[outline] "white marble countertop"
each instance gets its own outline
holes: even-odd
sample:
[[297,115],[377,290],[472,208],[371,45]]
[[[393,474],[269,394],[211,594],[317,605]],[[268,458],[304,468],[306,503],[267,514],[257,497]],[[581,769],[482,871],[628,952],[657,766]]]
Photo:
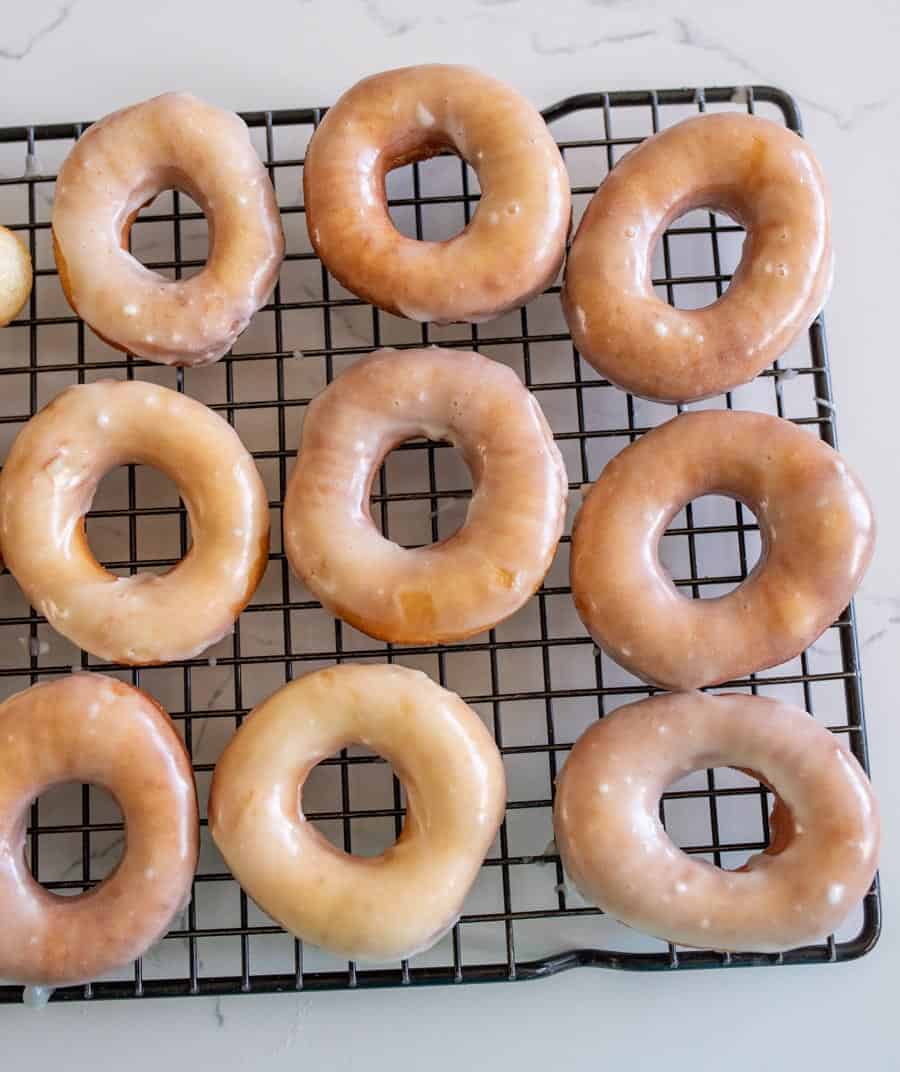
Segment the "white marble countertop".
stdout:
[[263,1057],[263,1067],[394,1068],[402,1066],[528,1068],[551,1067],[561,1059],[580,1069],[627,1059],[636,1068],[664,1060],[669,1069],[787,1067],[801,1059],[808,1068],[838,1069],[853,1061],[885,1069],[896,1051],[894,967],[899,948],[894,895],[900,876],[896,818],[900,811],[900,783],[890,773],[900,740],[892,681],[900,638],[900,525],[896,457],[887,432],[896,422],[899,376],[895,352],[893,259],[900,246],[898,122],[900,118],[900,7],[885,0],[830,6],[808,0],[698,5],[690,0],[494,0],[256,0],[251,4],[165,0],[141,5],[114,0],[35,0],[6,7],[0,29],[0,125],[92,118],[164,90],[183,87],[236,110],[326,104],[363,74],[422,61],[467,61],[508,80],[541,105],[584,90],[759,82],[780,85],[796,94],[804,113],[807,135],[823,161],[833,192],[838,276],[827,314],[841,446],[871,490],[880,522],[880,547],[858,600],[874,780],[883,805],[886,932],[873,955],[844,967],[642,976],[584,970],[525,986],[70,1005],[35,1014],[18,1007],[0,1007],[0,1051],[5,1066],[46,1069],[128,1062],[128,1068],[186,1067],[187,1055],[205,1067],[238,1068]]

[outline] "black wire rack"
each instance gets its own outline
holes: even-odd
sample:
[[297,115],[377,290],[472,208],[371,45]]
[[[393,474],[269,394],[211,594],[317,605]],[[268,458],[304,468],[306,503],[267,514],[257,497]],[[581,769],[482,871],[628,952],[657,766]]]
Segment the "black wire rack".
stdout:
[[[311,250],[303,214],[301,177],[305,147],[323,109],[247,113],[245,117],[277,191],[287,238],[287,257],[273,297],[223,361],[205,369],[172,370],[131,358],[106,346],[70,311],[59,286],[48,232],[55,171],[86,123],[0,129],[0,220],[27,241],[35,266],[35,286],[26,310],[0,336],[0,458],[24,422],[67,385],[111,377],[152,379],[196,396],[227,417],[253,452],[269,492],[274,542],[264,582],[229,638],[201,658],[152,669],[112,668],[73,648],[26,602],[7,571],[0,575],[0,698],[71,669],[102,669],[151,692],[170,710],[192,758],[201,800],[201,857],[190,904],[166,937],[132,966],[90,984],[56,990],[54,1000],[246,993],[531,979],[583,964],[637,970],[837,962],[861,956],[875,944],[881,924],[877,885],[842,932],[818,944],[778,955],[734,954],[683,948],[637,934],[586,904],[567,884],[552,839],[551,810],[555,776],[575,738],[599,715],[653,692],[597,650],[574,614],[567,581],[570,524],[582,489],[620,448],[680,409],[631,398],[599,377],[575,352],[560,311],[557,285],[523,309],[491,323],[440,328],[403,321],[365,305],[331,279]],[[572,500],[566,534],[545,584],[515,618],[464,644],[402,647],[375,642],[329,616],[290,574],[280,543],[281,507],[305,405],[345,365],[378,346],[411,347],[426,344],[474,348],[517,369],[546,410],[568,468]],[[242,717],[260,700],[298,674],[347,659],[393,661],[420,668],[465,697],[491,728],[504,756],[509,786],[507,815],[456,927],[433,949],[402,964],[358,966],[297,942],[254,906],[234,882],[207,833],[204,805],[215,760]],[[761,86],[582,94],[544,111],[570,168],[576,218],[619,156],[648,135],[698,111],[738,109],[767,115],[801,131],[795,102],[781,90]],[[31,806],[27,857],[35,878],[61,896],[81,893],[108,875],[125,838],[121,816],[112,800],[94,786],[53,788]],[[190,546],[188,519],[172,487],[151,470],[129,465],[104,480],[87,523],[97,557],[116,573],[169,569]],[[688,776],[665,793],[659,811],[671,835],[687,852],[731,868],[768,844],[768,790],[738,772],[717,769]],[[372,491],[373,513],[388,537],[413,546],[445,537],[461,522],[471,487],[466,469],[449,445],[416,440],[390,454]],[[800,658],[727,687],[800,702],[868,766],[856,632],[852,607]],[[377,853],[398,834],[403,818],[403,789],[380,758],[352,748],[316,767],[304,791],[304,812],[346,851]],[[661,554],[678,585],[695,597],[722,594],[745,578],[759,550],[759,529],[746,507],[706,497],[686,506],[664,536]],[[835,446],[835,405],[831,394],[824,323],[820,316],[801,340],[751,384],[700,405],[763,410],[790,418]],[[681,307],[704,305],[722,294],[740,255],[741,229],[725,216],[702,210],[675,221],[655,253],[654,281],[658,294]],[[399,170],[387,177],[391,210],[398,228],[419,238],[445,238],[466,224],[478,199],[477,177],[464,163],[449,155]],[[199,271],[207,253],[206,220],[185,194],[165,193],[137,219],[131,248],[149,266],[173,279]],[[0,984],[0,1003],[21,1001],[22,987]]]

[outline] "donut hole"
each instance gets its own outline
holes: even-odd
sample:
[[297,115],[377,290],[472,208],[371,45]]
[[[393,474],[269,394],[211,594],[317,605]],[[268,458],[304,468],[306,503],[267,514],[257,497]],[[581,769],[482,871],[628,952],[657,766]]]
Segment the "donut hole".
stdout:
[[660,802],[659,816],[670,839],[693,858],[702,859],[725,870],[740,870],[754,857],[765,851],[781,851],[792,837],[792,824],[787,809],[780,803],[778,817],[773,821],[773,813],[778,803],[776,796],[750,774],[727,766],[693,771],[668,786]]
[[166,474],[152,467],[141,465],[124,465],[106,473],[99,484],[85,522],[86,537],[92,553],[103,566],[116,576],[129,576],[135,572],[163,576],[174,568],[192,546],[192,531],[189,517],[181,502],[177,486]]
[[652,251],[651,270],[657,295],[664,301],[670,301],[677,308],[689,310],[711,306],[726,291],[741,259],[746,234],[737,221],[726,213],[705,208],[696,208],[682,214],[668,224],[665,241],[660,237]]
[[145,267],[170,280],[185,279],[197,274],[204,268],[210,252],[210,234],[208,220],[199,205],[183,190],[167,189],[160,192],[139,209],[130,226],[125,229],[129,252]]
[[380,856],[396,842],[398,834],[398,821],[403,823],[395,794],[393,770],[387,761],[363,746],[353,745],[317,764],[309,773],[300,791],[299,807],[302,814],[330,844],[342,851],[359,857],[371,858]]
[[26,812],[25,862],[30,871],[37,862],[37,881],[51,893],[61,896],[76,896],[110,876],[122,860],[125,848],[125,826],[122,812],[114,797],[101,785],[66,782],[50,786],[37,799],[37,827],[33,826],[33,812],[30,807]]
[[762,541],[757,518],[747,506],[723,495],[709,494],[694,500],[683,507],[670,522],[659,544],[659,561],[682,595],[698,598],[717,598],[732,592],[747,578],[760,560]]
[[473,487],[473,478],[462,452],[443,441],[418,438],[398,445],[386,455],[372,482],[369,499],[369,511],[375,525],[386,539],[408,548],[420,547],[447,540],[465,524]]
[[[466,212],[473,216],[477,203],[470,199],[478,194],[479,187],[475,171],[457,156],[448,151],[413,164],[404,164],[389,171],[385,177],[385,190],[390,218],[398,231],[407,238],[438,242],[450,240],[462,232],[467,224]],[[417,210],[415,202],[422,199],[428,200],[426,208]]]

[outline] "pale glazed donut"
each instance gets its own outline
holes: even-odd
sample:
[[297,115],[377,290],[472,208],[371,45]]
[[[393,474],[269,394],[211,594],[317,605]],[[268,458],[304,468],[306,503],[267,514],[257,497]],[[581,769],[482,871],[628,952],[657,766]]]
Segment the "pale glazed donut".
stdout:
[[[493,739],[477,715],[457,695],[442,688],[420,672],[399,666],[346,664],[314,672],[282,688],[252,712],[222,754],[213,776],[208,813],[213,838],[242,887],[260,907],[296,936],[353,959],[383,960],[404,959],[432,945],[457,921],[462,903],[499,828],[505,805],[505,780],[502,761]],[[388,760],[404,786],[408,810],[398,841],[378,857],[357,857],[337,849],[305,819],[300,807],[302,787],[313,766],[351,743],[361,744]]]
[[[32,687],[0,704],[0,952],[0,977],[18,983],[58,986],[87,982],[140,956],[166,932],[174,916],[189,900],[199,841],[198,808],[190,760],[168,715],[148,695],[113,678],[92,674],[77,674]],[[121,808],[126,826],[126,845],[120,864],[98,886],[79,896],[58,896],[42,888],[31,876],[23,854],[29,805],[51,785],[81,781],[106,788]]]
[[[62,286],[71,305],[98,335],[117,348],[165,364],[200,365],[215,361],[227,351],[274,288],[285,247],[276,198],[267,174],[252,145],[246,125],[237,115],[210,105],[187,93],[168,93],[111,114],[88,129],[64,161],[56,183],[52,227],[55,254]],[[192,278],[174,281],[146,268],[127,251],[129,230],[140,209],[166,189],[179,189],[193,198],[207,217],[210,249],[205,267]]]
[[13,232],[0,225],[0,326],[4,326],[14,319],[24,306],[32,290],[33,276],[31,257],[24,245]]
[[[565,468],[541,408],[512,370],[477,353],[435,349],[375,352],[348,368],[311,403],[305,419],[297,464],[291,478],[284,506],[284,549],[296,573],[330,611],[372,637],[402,643],[445,643],[482,632],[517,611],[538,587],[550,566],[562,531],[567,491]],[[447,540],[408,550],[383,538],[369,512],[369,493],[374,476],[387,453],[402,442],[419,436],[448,440],[459,448],[473,476],[474,490],[464,525]]]
[[[836,450],[786,420],[759,413],[705,410],[683,414],[644,435],[613,459],[587,494],[574,524],[570,568],[573,594],[578,612],[596,642],[621,665],[645,680],[673,689],[688,689],[719,683],[790,660],[816,639],[846,606],[865,573],[874,547],[875,521],[864,489]],[[733,591],[718,598],[692,599],[681,596],[658,559],[659,541],[672,519],[685,504],[705,494],[722,494],[743,502],[758,518],[762,541],[761,559],[748,578]]]
[[[511,87],[471,68],[446,65],[423,65],[384,72],[359,81],[328,111],[310,142],[304,166],[304,194],[307,223],[312,244],[327,268],[347,289],[383,309],[419,322],[485,321],[524,304],[553,281],[562,262],[570,218],[569,180],[561,155],[539,112]],[[482,199],[464,232],[444,242],[418,241],[402,236],[391,221],[385,195],[385,175],[392,169],[451,150],[471,164],[479,179]]]
[[[878,807],[865,774],[853,756],[803,710],[780,701],[756,696],[684,694],[658,696],[622,707],[593,725],[576,743],[559,777],[554,809],[555,836],[565,870],[585,898],[632,927],[679,944],[725,951],[776,952],[815,942],[831,933],[868,891],[876,869],[880,835]],[[737,871],[726,871],[683,853],[668,837],[658,818],[658,802],[666,787],[690,771],[727,766],[751,770],[779,796],[771,822],[772,845]]]
[[[650,138],[623,158],[601,185],[587,209],[569,253],[562,301],[577,350],[604,376],[634,394],[664,401],[685,401],[715,395],[748,381],[780,355],[818,314],[830,288],[833,267],[829,196],[818,161],[801,137],[772,121],[745,114],[714,114],[692,118]],[[710,306],[691,310],[671,308],[653,293],[650,256],[663,231],[676,218],[700,206],[726,212],[748,229],[740,263],[725,294]]]
[[[138,665],[193,657],[226,635],[255,590],[266,566],[269,532],[267,496],[252,458],[228,423],[204,405],[175,391],[139,381],[105,381],[68,388],[21,429],[0,476],[0,539],[7,565],[33,604],[55,629],[90,653],[106,660]],[[100,480],[114,467],[131,462],[156,467],[177,483],[191,522],[193,545],[179,564],[162,577],[147,572],[121,578],[106,571],[95,559],[86,540],[84,520]]]

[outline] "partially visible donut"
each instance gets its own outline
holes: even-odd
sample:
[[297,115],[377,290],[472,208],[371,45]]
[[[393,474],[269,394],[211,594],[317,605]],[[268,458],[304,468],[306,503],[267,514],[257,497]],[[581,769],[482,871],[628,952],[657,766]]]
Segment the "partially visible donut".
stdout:
[[[273,290],[284,252],[284,239],[273,188],[240,117],[184,93],[169,93],[113,113],[89,127],[64,161],[56,183],[52,223],[53,242],[61,284],[72,307],[100,337],[117,348],[163,364],[202,365],[221,358]],[[141,208],[166,189],[179,189],[193,198],[207,216],[210,248],[206,266],[194,277],[173,281],[145,267],[127,251],[130,228]]]
[[26,248],[13,232],[4,227],[0,227],[0,326],[4,326],[14,319],[23,308],[31,293],[33,282],[33,274],[31,258]]
[[[33,687],[0,704],[0,929],[0,978],[26,984],[61,986],[90,981],[137,958],[166,932],[174,916],[188,901],[198,855],[199,835],[197,802],[190,760],[169,716],[148,695],[113,678],[95,674],[75,674]],[[78,781],[106,788],[121,808],[126,828],[124,856],[113,872],[99,884],[78,896],[60,897],[38,885],[27,867],[24,850],[29,805],[50,786]]]
[[[304,166],[304,194],[307,224],[313,246],[327,268],[347,289],[387,311],[415,320],[440,323],[488,320],[527,302],[552,282],[561,266],[570,219],[569,181],[561,155],[539,112],[510,86],[469,67],[434,64],[392,70],[366,78],[347,91],[327,113],[310,142]],[[384,180],[390,170],[449,150],[460,155],[477,173],[481,189],[480,204],[462,233],[446,241],[418,241],[402,236],[389,217]]]

